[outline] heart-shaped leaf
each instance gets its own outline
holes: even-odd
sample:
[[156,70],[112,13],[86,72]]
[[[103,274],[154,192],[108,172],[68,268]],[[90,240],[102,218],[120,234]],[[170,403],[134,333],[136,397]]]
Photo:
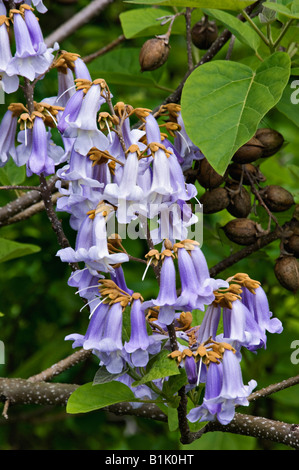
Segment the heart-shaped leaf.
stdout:
[[289,80],[291,63],[288,54],[281,52],[276,52],[264,61],[255,71],[243,64],[227,61],[214,61],[198,67],[188,78],[182,91],[182,115],[187,133],[192,141],[199,147],[215,170],[220,174],[224,173],[234,154],[238,149],[252,138],[265,114],[277,104]]

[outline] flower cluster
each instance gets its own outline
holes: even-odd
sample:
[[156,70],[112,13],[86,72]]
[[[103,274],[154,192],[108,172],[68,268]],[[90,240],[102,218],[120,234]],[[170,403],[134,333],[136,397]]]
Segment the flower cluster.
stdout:
[[[113,97],[104,79],[93,79],[79,55],[62,51],[54,58],[52,49],[46,47],[39,24],[29,1],[8,13],[0,0],[0,73],[5,91],[12,92],[18,88],[20,76],[33,83],[50,69],[56,69],[58,80],[57,95],[29,104],[14,103],[9,106],[0,126],[0,164],[4,166],[11,157],[18,166],[26,165],[27,175],[56,175],[60,196],[56,210],[68,213],[71,227],[76,233],[76,247],[61,248],[57,254],[61,261],[79,266],[69,277],[68,284],[75,288],[90,309],[89,323],[85,334],[70,334],[65,339],[73,341],[73,346],[91,350],[103,368],[132,389],[137,397],[155,397],[167,376],[156,382],[154,391],[145,385],[132,387],[133,377],[130,373],[133,369],[141,376],[150,359],[164,348],[186,373],[189,391],[201,384],[205,384],[205,395],[202,403],[191,410],[187,418],[192,421],[217,419],[224,424],[230,422],[234,415],[235,406],[248,404],[247,398],[257,383],[252,379],[246,387],[243,383],[241,371],[242,347],[252,351],[266,346],[266,332],[279,333],[282,329],[280,321],[272,317],[265,292],[257,281],[253,281],[245,274],[238,274],[227,280],[211,278],[206,259],[198,241],[189,237],[189,228],[199,222],[190,204],[197,196],[196,186],[186,183],[184,173],[195,161],[205,157],[190,140],[185,129],[179,105],[172,103],[162,106],[156,113],[144,108],[136,108],[122,102],[112,103]],[[128,227],[137,220],[150,250],[145,256],[146,270],[153,266],[158,282],[158,297],[145,300],[140,293],[134,292],[126,285],[125,266],[133,255],[129,254],[124,246],[123,227]],[[128,311],[130,318],[129,334],[124,335],[124,317]],[[9,33],[13,27],[16,51],[12,56]],[[52,130],[59,133],[62,145],[53,144]],[[194,310],[203,313],[201,325],[195,324]],[[43,2],[37,0],[32,2],[40,12],[44,11]],[[170,331],[174,331],[178,347],[174,351]]]

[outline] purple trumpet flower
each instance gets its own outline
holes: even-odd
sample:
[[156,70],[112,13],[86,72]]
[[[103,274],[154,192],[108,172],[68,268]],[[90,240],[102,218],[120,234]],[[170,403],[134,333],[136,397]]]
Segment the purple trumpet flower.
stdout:
[[129,258],[127,254],[123,253],[110,254],[108,250],[107,240],[106,223],[105,217],[101,211],[95,212],[95,217],[90,218],[88,214],[82,222],[79,230],[77,236],[75,249],[68,247],[60,250],[56,253],[62,261],[70,263],[77,262],[84,262],[90,270],[92,274],[97,275],[98,271],[107,272],[113,272],[113,265],[120,263],[127,262]]
[[216,419],[223,425],[228,424],[234,417],[236,405],[248,406],[248,397],[257,384],[255,380],[251,380],[246,387],[243,383],[242,374],[238,357],[232,350],[225,350],[222,362],[218,363],[211,362],[208,367],[206,378],[206,383],[205,394],[202,405],[191,410],[187,416],[189,422],[204,421],[212,421]]
[[[51,64],[54,58],[52,53],[54,49],[48,49],[44,41],[40,42],[41,39],[39,30],[32,25],[32,21],[29,22],[30,32],[25,20],[22,17],[21,12],[14,11],[14,33],[16,45],[16,51],[15,55],[11,60],[6,71],[8,75],[19,75],[28,78],[31,82],[37,77],[44,74]],[[55,44],[55,48],[59,47]]]
[[165,250],[163,263],[160,274],[160,286],[159,293],[157,299],[153,299],[149,301],[144,302],[142,308],[144,310],[151,307],[159,307],[159,315],[158,319],[160,323],[167,325],[171,324],[175,317],[175,306],[177,302],[176,283],[176,272],[173,260],[173,255],[170,250]]
[[81,103],[81,106],[74,120],[74,116],[66,116],[65,119],[68,125],[64,132],[65,137],[73,138],[75,139],[74,146],[75,150],[82,155],[86,155],[92,147],[95,147],[102,150],[106,150],[109,146],[109,142],[107,138],[97,127],[97,114],[101,106],[105,101],[101,94],[101,85],[97,84],[92,84]]
[[265,335],[246,306],[238,299],[237,299],[232,302],[232,308],[223,307],[223,334],[224,338],[228,338],[241,346],[242,345],[248,349],[255,350],[265,343]]
[[124,344],[124,348],[126,352],[130,354],[131,361],[135,367],[144,367],[148,362],[149,358],[149,354],[148,349],[150,345],[150,338],[147,332],[144,312],[141,307],[142,303],[139,297],[135,298],[133,293],[133,300],[131,308],[131,333],[130,340]]
[[193,143],[187,134],[184,123],[182,117],[180,112],[178,118],[178,123],[181,127],[180,131],[177,134],[174,143],[175,148],[180,156],[184,159],[181,165],[183,171],[190,168],[194,160],[200,160],[204,158],[204,156],[198,147],[193,144]]
[[215,282],[210,283],[210,278],[206,278],[203,283],[198,279],[196,270],[192,259],[188,252],[185,248],[182,247],[177,249],[178,262],[181,284],[181,292],[176,305],[186,310],[198,309],[203,311],[206,305],[210,305],[215,298],[214,292]]
[[27,162],[27,176],[31,176],[33,174],[39,174],[49,175],[55,173],[55,164],[53,160],[48,156],[48,137],[45,125],[42,117],[36,114],[34,120],[33,128],[32,133],[32,143],[31,152]]
[[15,74],[11,73],[7,73],[8,67],[12,58],[10,46],[9,35],[7,27],[7,19],[5,15],[0,12],[0,48],[0,70],[1,84],[3,89],[5,93],[11,93],[15,92],[18,88],[19,84],[19,77]]
[[17,123],[18,118],[11,110],[7,110],[2,120],[0,127],[0,167],[4,166],[11,156],[16,162],[17,158],[15,144],[16,133]]
[[102,303],[99,304],[99,300],[95,298],[95,302],[97,302],[97,306],[92,315],[85,335],[78,334],[76,333],[65,336],[65,340],[70,340],[74,341],[72,348],[81,347],[87,350],[97,350],[100,341],[103,336],[104,332],[105,323],[109,310],[109,305]]
[[123,344],[122,341],[122,324],[123,310],[120,303],[116,302],[111,307],[110,305],[101,340],[98,343],[96,347],[96,353],[101,361],[101,365],[105,365],[108,371],[113,374],[119,373],[123,370],[124,362],[122,355]]
[[124,165],[121,179],[119,183],[111,183],[106,185],[103,195],[103,199],[118,207],[117,212],[117,216],[119,223],[128,223],[136,217],[135,213],[140,212],[139,207],[142,203],[144,196],[143,190],[138,186],[137,182],[139,163],[136,151],[130,151],[130,146],[128,155]]
[[69,278],[68,285],[73,287],[77,287],[76,293],[78,293],[80,297],[89,300],[87,301],[92,301],[99,293],[99,289],[98,291],[99,286],[98,281],[105,277],[99,274],[96,276],[90,273],[87,267],[83,269],[74,271]]
[[266,331],[273,333],[281,333],[283,329],[282,324],[280,320],[276,318],[271,318],[273,314],[270,310],[268,300],[265,291],[260,285],[255,291],[255,293],[250,292],[245,286],[242,290],[242,302],[248,309],[252,315],[255,321],[261,329],[262,335],[261,342],[261,346],[266,347]]

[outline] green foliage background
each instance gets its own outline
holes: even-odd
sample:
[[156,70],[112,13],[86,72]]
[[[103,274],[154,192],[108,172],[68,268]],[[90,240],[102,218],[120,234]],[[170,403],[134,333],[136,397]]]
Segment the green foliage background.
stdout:
[[[79,311],[83,304],[66,282],[71,271],[55,255],[58,249],[57,241],[45,213],[40,213],[28,220],[0,229],[0,237],[39,246],[41,251],[0,264],[0,338],[5,344],[5,365],[0,365],[0,376],[27,378],[45,369],[72,352],[71,343],[63,340],[68,333],[85,331],[89,317],[85,310]],[[80,416],[67,415],[64,408],[44,408],[26,405],[10,407],[8,421],[0,418],[0,450],[44,449],[67,450],[138,450],[167,450],[184,448],[218,450],[287,449],[282,445],[228,434],[212,433],[189,446],[180,446],[177,432],[169,432],[166,424],[128,417],[117,417],[100,411]],[[115,50],[88,65],[93,79],[105,78],[116,100],[131,104],[135,107],[148,107],[154,109],[179,83],[187,68],[187,59],[183,25],[179,21],[171,40],[171,51],[167,64],[157,71],[143,74],[139,71],[138,54],[144,40],[160,32],[159,27],[150,27],[133,38],[127,40]],[[261,282],[268,295],[272,311],[283,322],[284,330],[281,335],[269,335],[267,349],[254,354],[246,354],[243,363],[244,383],[255,377],[259,388],[298,374],[298,366],[290,363],[291,343],[299,338],[298,298],[280,287],[273,273],[274,263],[279,254],[279,242],[275,242],[220,275],[223,279],[237,272],[245,272]],[[272,127],[284,134],[287,144],[278,154],[262,163],[261,168],[269,184],[279,184],[292,192],[298,204],[299,135],[297,125],[275,108],[263,121],[264,127]],[[122,33],[119,15],[132,9],[132,5],[116,0],[104,12],[60,44],[61,48],[85,56],[108,44]],[[299,422],[298,401],[298,386],[258,401],[243,411],[270,418],[290,422]],[[220,229],[231,217],[225,210],[218,214],[204,217],[204,251],[210,267],[240,248],[226,240]],[[88,4],[88,0],[80,0],[70,3],[44,0],[50,12],[39,18],[45,37],[72,15]],[[155,293],[156,285],[150,272],[141,286],[143,267],[130,263],[125,269],[127,284],[147,297]],[[92,380],[98,366],[97,361],[93,358],[61,374],[56,381],[82,384]],[[36,101],[56,94],[56,72],[51,72],[36,88]],[[255,60],[254,51],[247,45],[237,40],[233,52],[232,60],[248,64]],[[68,216],[61,213],[64,229],[73,245],[76,236],[68,225]],[[4,205],[20,193],[0,191],[0,205]],[[146,247],[140,245],[136,254],[136,243],[128,241],[125,246],[137,256],[142,256]],[[6,104],[22,100],[22,92],[6,97]],[[192,20],[194,24],[201,16],[201,11],[195,11]],[[225,59],[227,45],[216,58]],[[28,184],[36,183],[33,177],[26,180]],[[0,115],[4,114],[6,107],[0,106]],[[260,211],[259,216],[266,222],[265,214]],[[198,59],[203,51],[194,50]],[[18,173],[14,181],[24,177]],[[204,188],[198,187],[200,196]],[[146,7],[133,5],[141,9]]]

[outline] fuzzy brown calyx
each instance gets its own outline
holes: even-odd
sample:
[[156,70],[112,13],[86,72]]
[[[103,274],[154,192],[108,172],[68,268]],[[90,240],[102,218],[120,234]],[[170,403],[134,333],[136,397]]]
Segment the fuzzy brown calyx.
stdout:
[[23,113],[27,113],[29,116],[29,112],[27,108],[21,103],[12,103],[8,106],[8,110],[12,111],[13,117],[20,117]]
[[75,61],[81,56],[78,54],[65,51],[62,51],[62,52],[53,63],[52,68],[57,68],[58,71],[62,73],[67,74],[68,69],[70,69],[73,73],[75,69]]
[[227,279],[227,282],[232,282],[237,284],[248,289],[251,293],[255,294],[255,290],[262,284],[260,282],[252,279],[245,273],[237,273],[237,274]]

